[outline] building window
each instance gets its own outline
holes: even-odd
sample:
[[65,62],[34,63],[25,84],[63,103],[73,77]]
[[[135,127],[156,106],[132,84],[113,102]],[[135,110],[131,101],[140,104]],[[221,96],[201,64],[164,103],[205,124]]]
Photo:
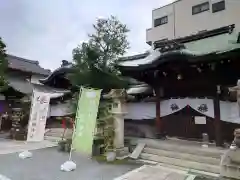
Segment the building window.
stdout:
[[168,23],[168,16],[163,16],[165,17],[159,18],[154,20],[154,27],[155,27]]
[[202,12],[210,10],[209,9],[209,2],[205,2],[205,3],[200,4],[192,7],[192,14],[194,15]]
[[212,11],[213,13],[218,12],[224,10],[225,10],[225,1],[222,1],[212,4]]
[[113,108],[118,108],[118,103],[113,103]]

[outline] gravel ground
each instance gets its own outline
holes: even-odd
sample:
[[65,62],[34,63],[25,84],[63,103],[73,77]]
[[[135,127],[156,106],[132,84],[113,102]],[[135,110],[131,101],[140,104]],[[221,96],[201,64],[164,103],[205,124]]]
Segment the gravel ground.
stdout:
[[23,160],[19,158],[17,153],[5,155],[0,155],[0,176],[1,174],[12,180],[112,180],[116,177],[120,176],[125,173],[138,167],[139,165],[130,164],[124,165],[116,165],[101,163],[95,161],[81,156],[77,154],[73,154],[73,160],[77,165],[77,169],[72,172],[64,172],[60,171],[60,167],[68,158],[68,154],[58,152],[56,148],[48,148],[45,149],[33,151],[33,157],[28,159]]

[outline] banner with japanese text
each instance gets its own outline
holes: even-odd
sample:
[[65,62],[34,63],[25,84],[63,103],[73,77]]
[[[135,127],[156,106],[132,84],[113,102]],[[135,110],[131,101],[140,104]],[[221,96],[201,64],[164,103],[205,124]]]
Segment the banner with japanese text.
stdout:
[[46,121],[48,114],[49,105],[50,101],[50,94],[48,93],[42,92],[35,90],[33,90],[32,101],[31,107],[30,116],[28,127],[27,141],[37,142],[40,141],[44,140],[44,135],[45,131]]
[[80,152],[87,155],[91,155],[92,153],[92,148],[93,142],[96,123],[97,116],[100,98],[101,94],[101,90],[89,89],[85,88],[81,88],[81,91],[79,96],[78,105],[77,109],[75,123],[76,121],[76,127],[75,132],[73,136],[73,142],[72,147],[78,152]]

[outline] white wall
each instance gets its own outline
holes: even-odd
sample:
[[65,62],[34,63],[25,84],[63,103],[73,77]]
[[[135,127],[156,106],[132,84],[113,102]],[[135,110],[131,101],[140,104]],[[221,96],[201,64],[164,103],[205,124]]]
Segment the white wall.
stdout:
[[174,21],[173,10],[173,6],[166,6],[165,5],[164,10],[155,10],[152,12],[152,16],[154,17],[152,20],[152,27],[154,27],[154,19],[160,18],[166,16],[168,16],[168,23],[151,29],[147,31],[147,42],[149,41],[153,41],[156,39],[158,39],[173,38],[174,30]]
[[[174,8],[175,10],[175,38],[187,36],[193,34],[195,34],[200,31],[205,30],[210,30],[233,24],[236,24],[236,29],[240,30],[240,20],[239,22],[240,14],[240,0],[225,0],[225,10],[214,13],[212,13],[212,3],[218,2],[222,0],[182,0],[158,9],[153,10],[152,21],[153,23],[155,19],[168,15],[168,23],[160,26],[156,27],[152,24],[152,28],[149,30],[147,30],[146,37],[146,42],[153,41],[153,42],[159,40],[167,38],[172,40],[174,37]],[[203,3],[208,1],[210,4],[210,10],[198,14],[192,15],[192,7],[199,4]]]
[[50,109],[48,113],[48,116],[58,117],[59,116],[65,116],[73,114],[73,109],[71,103],[60,103],[62,104],[58,104],[50,105],[50,106],[49,110]]

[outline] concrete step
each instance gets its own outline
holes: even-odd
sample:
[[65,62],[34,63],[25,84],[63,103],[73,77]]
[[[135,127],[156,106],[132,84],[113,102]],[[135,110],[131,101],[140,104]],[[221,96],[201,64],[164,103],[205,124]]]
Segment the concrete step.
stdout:
[[140,156],[141,159],[158,162],[162,163],[167,164],[178,166],[190,169],[194,169],[208,172],[215,173],[219,173],[220,171],[220,167],[215,165],[206,164],[204,163],[196,162],[180,159],[173,158],[156,155],[146,153],[142,153]]
[[152,148],[159,149],[167,151],[180,152],[190,154],[196,155],[197,154],[201,156],[217,158],[218,159],[220,159],[223,153],[223,151],[219,151],[211,148],[205,148],[200,146],[198,147],[192,146],[192,147],[187,146],[183,146],[170,144],[147,144],[147,147]]
[[203,171],[194,169],[191,169],[187,168],[174,165],[167,164],[163,163],[159,163],[155,166],[161,166],[161,167],[163,166],[168,168],[182,170],[182,171],[186,171],[190,174],[194,174],[194,175],[207,177],[213,180],[214,180],[220,176],[219,173],[215,173]]
[[173,142],[168,140],[163,140],[145,139],[134,139],[130,141],[132,145],[135,145],[137,143],[145,143],[146,145],[146,147],[168,151],[178,152],[196,155],[196,154],[201,156],[217,158],[218,159],[220,159],[222,155],[225,151],[224,149],[220,148],[213,147],[205,148],[201,146],[201,143],[193,143],[193,145],[189,144],[191,143],[185,144],[180,142],[182,141],[177,142]]
[[52,142],[57,142],[61,140],[63,138],[59,137],[45,136],[44,135],[44,139]]
[[[53,128],[51,129],[46,129],[45,135],[46,134],[53,134],[62,135],[64,133],[64,129],[62,128]],[[65,132],[65,134],[72,134],[73,130],[72,132],[72,129],[66,129]]]
[[138,159],[134,161],[134,162],[145,165],[157,165],[158,163],[158,162],[147,160],[142,159]]
[[[61,133],[62,134],[58,133],[45,133],[45,136],[54,137],[61,137],[64,135]],[[65,132],[64,137],[72,137],[72,134],[70,133],[66,133]]]
[[239,174],[240,170],[240,166],[237,164],[229,164],[227,165],[222,165],[221,168],[221,176],[226,177],[232,178],[235,179],[240,179],[240,172]]
[[143,150],[144,153],[151,154],[155,155],[168,157],[177,159],[181,159],[191,161],[203,163],[215,165],[220,165],[220,157],[218,158],[211,157],[198,155],[199,154],[191,154],[179,152],[173,151],[168,151],[160,149],[156,149],[147,147],[146,146]]

